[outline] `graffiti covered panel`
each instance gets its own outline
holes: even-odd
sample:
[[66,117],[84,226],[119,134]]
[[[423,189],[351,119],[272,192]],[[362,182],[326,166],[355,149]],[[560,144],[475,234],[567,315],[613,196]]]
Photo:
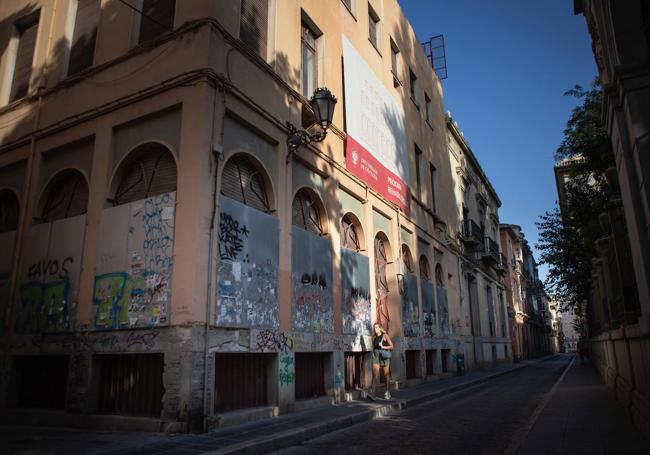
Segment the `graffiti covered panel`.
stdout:
[[217,282],[217,295],[216,324],[220,326],[268,328],[278,327],[279,321],[278,283],[279,245],[279,223],[276,218],[221,195],[220,202],[221,206],[218,238],[219,242],[219,264]]
[[316,332],[333,332],[332,273],[332,246],[329,240],[294,226],[292,230],[292,311],[293,327],[295,331]]
[[343,334],[370,335],[371,327],[371,305],[370,290],[369,267],[369,258],[362,254],[358,253],[346,248],[341,248],[341,257],[342,295],[342,303],[343,307],[342,312],[343,330]]
[[436,315],[435,310],[434,291],[434,284],[428,281],[422,280],[421,283],[422,297],[423,311],[424,333],[424,337],[433,337],[435,332],[435,321]]
[[9,290],[11,279],[13,259],[13,254],[16,235],[16,231],[12,231],[8,232],[0,233],[0,251],[4,252],[0,256],[0,326],[3,328],[8,308]]
[[417,278],[415,275],[407,273],[403,277],[402,306],[402,319],[404,334],[405,337],[418,337],[420,333],[419,322],[418,292],[417,289]]
[[449,337],[450,333],[449,322],[448,306],[447,295],[447,289],[443,287],[438,286],[436,287],[437,293],[437,299],[439,315],[441,333],[443,337]]
[[95,307],[94,324],[96,328],[110,329],[125,328],[149,327],[168,324],[168,308],[171,295],[171,281],[173,262],[173,250],[175,219],[175,191],[104,210],[102,214],[102,229],[93,294],[93,303]]

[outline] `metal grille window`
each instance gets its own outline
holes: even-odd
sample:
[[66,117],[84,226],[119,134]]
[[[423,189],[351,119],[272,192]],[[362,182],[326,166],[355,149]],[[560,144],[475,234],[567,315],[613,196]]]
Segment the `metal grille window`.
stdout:
[[378,15],[369,3],[368,6],[368,10],[369,32],[369,39],[375,48],[379,49],[379,29],[380,19]]
[[48,185],[43,194],[41,204],[41,210],[38,221],[43,222],[50,222],[75,216],[85,214],[87,210],[88,198],[88,186],[85,178],[78,170],[65,170],[56,175]]
[[0,193],[0,233],[2,233],[16,230],[18,225],[19,211],[19,203],[16,194],[10,190],[2,190]]
[[270,205],[264,178],[262,173],[250,158],[239,155],[228,160],[222,175],[222,185],[221,194],[249,206],[261,211],[266,212],[270,212]]
[[29,85],[32,69],[33,60],[38,31],[38,26],[40,11],[20,21],[15,25],[19,35],[10,94],[10,102],[25,97],[28,93]]
[[361,249],[356,226],[353,220],[349,215],[345,215],[341,222],[341,246],[350,249],[354,251],[359,252]]
[[405,271],[409,273],[413,273],[414,272],[413,267],[413,262],[410,250],[406,244],[403,244],[401,249],[402,261],[404,265],[405,269]]
[[118,354],[116,355],[96,355],[99,372],[99,396],[98,409],[100,413],[107,413],[125,415],[133,415],[159,417],[162,409],[162,399],[164,392],[163,377],[164,354]]
[[95,45],[97,33],[97,28],[100,16],[101,8],[101,0],[78,0],[72,44],[68,69],[68,75],[72,75],[81,71],[93,65]]
[[302,93],[305,97],[310,98],[314,92],[318,84],[318,65],[317,36],[304,22],[301,27],[301,34],[302,84]]
[[425,279],[425,280],[429,281],[431,280],[431,276],[430,272],[429,263],[425,255],[422,255],[419,260],[420,274],[421,278]]
[[265,59],[267,56],[268,26],[269,9],[268,0],[241,0],[241,7],[240,32],[240,39],[245,45]]
[[214,411],[218,413],[253,407],[263,406],[267,405],[267,381],[268,361],[272,358],[272,354],[235,354],[225,353],[215,355]]
[[144,0],[142,7],[143,14],[140,17],[140,21],[139,44],[157,37],[173,29],[176,3],[175,0]]
[[176,166],[172,153],[164,146],[157,143],[149,143],[141,146],[131,152],[131,156],[125,160],[118,175],[119,180],[113,201],[114,205],[119,205],[176,190],[176,183],[177,175]]
[[381,237],[377,236],[375,239],[375,277],[377,297],[377,316],[376,321],[386,330],[388,330],[390,320],[388,310],[388,297],[389,289],[387,281],[386,271],[388,263],[384,241]]
[[300,189],[293,200],[292,209],[292,224],[320,236],[325,234],[321,221],[321,217],[317,208],[315,199],[312,196],[306,189]]

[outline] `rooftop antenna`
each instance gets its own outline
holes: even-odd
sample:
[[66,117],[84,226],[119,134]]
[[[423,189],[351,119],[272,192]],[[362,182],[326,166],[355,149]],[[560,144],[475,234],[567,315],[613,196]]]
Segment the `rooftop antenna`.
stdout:
[[422,43],[426,55],[430,64],[438,76],[441,81],[448,78],[444,38],[444,35],[441,34],[436,36],[431,37],[428,42]]

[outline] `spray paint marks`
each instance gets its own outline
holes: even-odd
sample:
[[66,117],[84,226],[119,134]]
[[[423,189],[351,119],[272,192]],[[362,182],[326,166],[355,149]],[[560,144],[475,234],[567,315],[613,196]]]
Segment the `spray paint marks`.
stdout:
[[161,195],[145,199],[141,215],[142,227],[145,238],[142,245],[144,256],[145,271],[155,271],[161,273],[166,274],[171,270],[172,264],[172,255],[174,228],[174,214],[175,202],[173,193],[166,193]]
[[419,313],[417,289],[417,278],[414,274],[407,274],[403,276],[401,292],[402,302],[402,319],[404,335],[406,337],[418,337],[420,333],[419,320]]
[[293,226],[292,231],[293,242],[292,247],[292,282],[293,286],[292,303],[293,329],[297,331],[312,332],[333,332],[333,309],[331,284],[332,280],[332,259],[331,242],[310,232]]
[[280,361],[279,378],[280,386],[289,386],[295,383],[295,370],[294,357],[291,355],[285,355],[280,356]]
[[279,227],[277,219],[226,197],[222,196],[219,232],[219,254],[220,258],[217,282],[217,312],[216,321],[218,326],[243,327],[277,327],[279,318],[278,287]]
[[31,334],[43,332],[66,331],[70,328],[68,309],[68,300],[70,284],[68,278],[53,282],[43,283],[36,281],[26,283],[20,287],[20,300],[14,327],[16,333],[23,334]]
[[343,309],[342,313],[343,327],[343,333],[356,335],[360,337],[370,335],[371,325],[371,300],[369,290],[369,259],[365,256],[348,249],[342,247],[341,253],[342,295]]
[[264,329],[259,331],[251,330],[251,339],[255,339],[255,345],[254,350],[262,352],[277,352],[288,353],[294,350],[294,342],[291,336],[287,335],[285,332]]
[[423,280],[421,283],[423,310],[424,337],[433,337],[435,333],[435,320],[436,316],[435,309],[434,293],[435,291],[434,284],[428,281]]
[[439,315],[440,329],[443,337],[449,337],[450,333],[449,320],[448,306],[447,295],[447,289],[438,285],[436,288],[437,294],[437,299]]

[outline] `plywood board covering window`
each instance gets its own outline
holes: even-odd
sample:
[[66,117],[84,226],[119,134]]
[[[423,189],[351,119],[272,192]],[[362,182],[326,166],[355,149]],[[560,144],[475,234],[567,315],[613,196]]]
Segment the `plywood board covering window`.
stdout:
[[251,49],[265,59],[267,56],[269,9],[268,0],[241,0],[240,40]]
[[97,31],[101,9],[101,0],[78,0],[73,37],[68,70],[68,75],[73,75],[93,65],[94,61],[94,54]]

